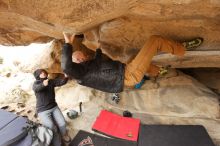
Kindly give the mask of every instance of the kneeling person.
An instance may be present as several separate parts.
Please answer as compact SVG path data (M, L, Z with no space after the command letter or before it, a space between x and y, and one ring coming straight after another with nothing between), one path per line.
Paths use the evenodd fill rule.
M39 69L34 72L34 75L36 79L36 80L33 85L33 89L35 93L37 102L36 105L37 112L41 122L43 125L53 130L53 134L54 134L52 142L54 146L61 146L61 140L60 135L56 126L57 125L62 136L64 140L68 138L69 138L66 128L66 123L62 113L59 108L56 102L55 97L55 87L61 86L67 83L68 79L65 74L65 78L61 79L48 79L48 73L43 69Z

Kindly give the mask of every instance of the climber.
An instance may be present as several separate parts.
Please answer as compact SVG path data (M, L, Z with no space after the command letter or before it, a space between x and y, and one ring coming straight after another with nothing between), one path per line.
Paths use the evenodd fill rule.
M66 75L64 79L48 79L48 74L46 70L42 69L37 69L34 73L34 78L35 76L36 80L33 85L33 89L35 93L37 102L36 103L36 107L38 115L42 124L47 127L53 130L53 137L52 142L54 146L61 146L62 142L61 141L60 135L58 132L57 126L59 129L60 134L61 132L63 142L67 142L67 144L70 140L70 138L67 132L65 119L57 104L55 100L55 87L61 86L67 83L68 79Z
M126 65L120 62L109 59L104 59L101 49L97 49L94 59L89 60L81 51L73 51L72 43L76 35L71 35L66 33L62 33L64 34L65 43L62 49L61 62L61 67L66 74L72 78L76 79L79 84L97 89L105 92L116 93L122 92L124 87L133 87L140 82L146 73L151 76L157 76L165 71L161 68L155 65L151 64L151 61L154 55L155 55L159 52L163 52L172 53L173 55L182 56L185 54L185 50L190 50L193 48L200 46L203 41L203 38L197 38L183 43L179 43L165 38L157 35L151 36L146 42L142 48L136 56L131 62Z

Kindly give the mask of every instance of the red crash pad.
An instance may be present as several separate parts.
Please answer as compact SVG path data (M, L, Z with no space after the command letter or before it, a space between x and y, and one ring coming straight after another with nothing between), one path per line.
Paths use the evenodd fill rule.
M102 110L100 114L97 118L92 128L93 130L112 137L124 139L124 140L137 141L138 137L139 130L140 124L140 120L138 119L130 118L121 116L110 112L105 110Z

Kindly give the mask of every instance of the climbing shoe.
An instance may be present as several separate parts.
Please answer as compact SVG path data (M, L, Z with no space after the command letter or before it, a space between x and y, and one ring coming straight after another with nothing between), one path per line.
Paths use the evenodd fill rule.
M199 37L194 39L193 39L189 41L186 41L182 43L183 45L186 49L187 50L189 51L194 49L199 46L203 43L203 38Z
M160 67L159 74L159 76L163 76L167 74L168 72L168 67Z
M117 105L119 103L120 99L119 94L118 93L114 93L112 97L111 96L112 101L114 101Z

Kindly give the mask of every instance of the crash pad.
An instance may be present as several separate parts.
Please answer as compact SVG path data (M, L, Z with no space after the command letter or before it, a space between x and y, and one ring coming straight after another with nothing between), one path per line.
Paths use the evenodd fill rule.
M114 139L101 136L84 131L80 130L77 134L72 141L69 146L137 146L137 143L135 142L123 140L118 139Z
M211 139L206 130L203 126L197 125L141 125L140 130L139 137L138 146L215 146Z
M140 124L140 120L138 119L127 117L123 117L117 114L115 114L106 110L102 110L94 123L92 127L92 130L96 131L111 137L118 138L126 140L135 141L137 141L138 137L139 130Z
M20 117L15 114L6 111L1 109L0 112L0 127L1 125L0 132L0 146L6 146L10 145L17 146L30 146L32 142L32 138L31 137L23 128L27 126L27 119L23 117Z

